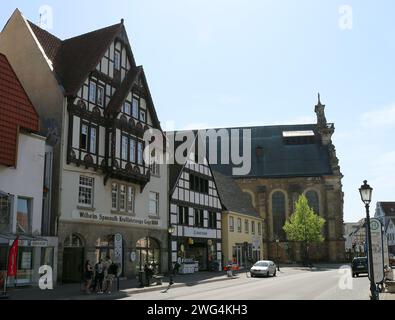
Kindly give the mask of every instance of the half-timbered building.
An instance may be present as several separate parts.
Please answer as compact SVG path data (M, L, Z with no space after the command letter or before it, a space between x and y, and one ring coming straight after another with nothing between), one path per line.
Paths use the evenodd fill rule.
M177 261L181 266L181 271L186 273L205 270L216 271L220 270L222 266L222 226L221 217L222 206L213 175L207 159L203 156L199 161L198 152L198 143L199 139L196 138L190 149L185 163L178 163L177 161L169 166L170 225L172 230L171 239L171 260L174 265ZM167 138L175 139L177 134L169 133ZM173 144L177 146L177 141Z
M16 10L0 35L0 52L8 53L11 62L35 105L40 116L42 130L54 146L54 177L51 191L53 200L51 223L53 233L59 235L59 273L63 281L80 281L83 261L89 260L93 263L108 256L121 265L121 275L133 276L148 263L158 272L165 271L168 265L167 255L168 235L168 177L166 165L145 162L143 155L146 144L143 138L146 131L152 129L161 129L143 68L136 65L123 20L118 24L65 40L61 40L27 20Z

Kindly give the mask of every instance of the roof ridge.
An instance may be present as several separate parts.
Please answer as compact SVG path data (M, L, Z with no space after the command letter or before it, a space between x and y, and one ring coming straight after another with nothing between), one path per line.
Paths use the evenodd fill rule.
M91 35L95 33L116 27L120 27L124 24L120 23L118 23L109 26L100 28L101 29L96 29L92 31L82 34L69 38L63 40L62 42L64 42L80 38Z

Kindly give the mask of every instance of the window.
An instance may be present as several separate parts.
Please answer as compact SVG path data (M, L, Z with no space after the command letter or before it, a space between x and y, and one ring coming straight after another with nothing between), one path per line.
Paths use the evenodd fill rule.
M229 230L230 232L234 232L234 219L231 215L229 218Z
M112 185L112 209L114 210L118 210L118 184L114 183Z
M136 141L134 139L130 139L130 143L129 147L130 151L130 162L135 163L136 161Z
M159 193L154 192L150 192L149 197L149 214L154 216L158 216L159 214Z
M125 102L123 106L123 113L127 114L128 115L132 114L131 113L131 103L129 102Z
M262 229L261 224L262 223L258 222L258 228L257 226L258 230L258 235L262 235Z
M237 229L238 233L241 233L242 231L242 222L241 218L238 218L237 221Z
M83 206L90 207L94 206L93 205L93 193L94 179L89 177L81 176L80 175L79 184L79 194L78 203Z
M319 207L319 197L317 192L311 190L306 193L306 197L308 201L309 206L313 209L315 214L319 215L320 212Z
M80 149L85 150L87 150L88 140L87 142L88 132L88 126L84 124L82 124L81 128L80 145Z
M11 226L11 196L10 196L6 194L1 194L0 192L0 233L3 232L10 232Z
M209 217L208 215L209 218L208 223L208 227L212 229L216 229L217 227L216 223L217 221L216 216L216 212L210 212L208 213Z
M283 192L277 191L272 196L272 204L273 226L273 232L276 239L284 239L285 237L285 233L283 229L283 227L285 224L286 218L286 214L285 209L286 211L285 202L285 196Z
M249 232L249 222L246 218L245 223L245 233L248 234Z
M153 176L157 176L159 177L160 175L159 164L153 163L149 165L151 166L150 167L151 173Z
M128 186L128 191L127 206L127 210L129 213L133 213L134 211L134 201L135 197L134 188L132 186Z
M97 103L99 106L103 106L104 102L104 88L100 86L98 86L97 89Z
M181 225L189 225L189 209L190 208L186 207L179 206L178 209L178 224Z
M95 154L97 151L97 128L93 126L89 126L88 124L83 123L81 124L80 145L80 149L85 151L89 151L91 153Z
M204 212L203 210L199 210L195 209L194 212L194 222L195 222L194 226L197 227L203 227L204 225Z
M255 235L255 222L253 221L251 221L251 231L252 235Z
M208 194L209 192L209 184L208 180L194 175L192 174L190 174L190 188L192 191L199 192L204 194Z
M139 165L143 165L143 144L140 142L138 142L138 158L137 156L138 163Z
M114 67L116 70L120 70L121 66L121 62L120 53L121 52L115 51L114 60Z
M97 136L96 132L96 128L92 127L90 129L90 153L96 154L96 147L97 143L96 136Z
M135 117L133 118L138 119L139 102L138 98L134 97L133 96L132 107L132 117Z
M96 87L96 83L92 82L90 82L89 91L89 102L94 103L96 103L96 93L97 89Z
M125 211L126 209L126 189L125 185L120 185L119 198L119 210L121 211Z
M24 198L19 198L18 196L17 203L17 233L19 233L26 234L31 233L31 200Z
M128 161L128 141L129 141L128 137L124 136L122 136L122 140L121 153L122 160Z
M145 123L146 121L146 111L142 110L140 110L140 121Z

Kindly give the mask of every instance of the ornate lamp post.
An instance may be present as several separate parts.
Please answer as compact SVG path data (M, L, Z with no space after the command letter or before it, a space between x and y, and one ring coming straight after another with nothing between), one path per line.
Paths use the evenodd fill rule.
M372 252L371 234L370 229L370 220L369 207L372 197L372 193L373 189L368 185L366 179L362 185L359 190L362 200L365 205L366 213L367 234L368 242L369 266L370 282L371 300L378 300L379 298L377 293L377 289L374 280L373 255Z
M175 228L172 224L170 227L169 225L168 232L169 235L168 240L168 251L169 255L168 262L168 270L169 274L171 273L172 269L172 235L173 235L175 231Z

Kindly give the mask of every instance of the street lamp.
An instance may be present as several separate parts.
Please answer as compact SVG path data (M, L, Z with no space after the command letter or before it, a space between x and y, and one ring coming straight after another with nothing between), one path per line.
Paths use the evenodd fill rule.
M370 278L370 282L371 300L378 300L377 290L376 286L374 282L374 273L373 262L372 245L371 241L370 222L369 206L372 198L372 193L373 189L368 185L366 179L362 185L359 190L361 197L362 202L365 204L366 214L367 234L368 240L369 268Z
M174 225L172 225L168 227L168 235L169 233L168 242L168 250L169 254L168 263L168 270L170 274L172 267L172 236L174 233L176 229L175 229Z

